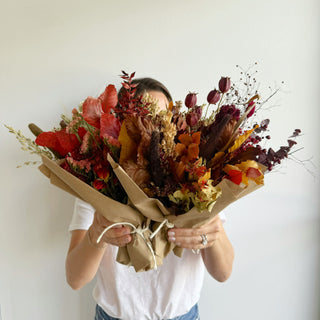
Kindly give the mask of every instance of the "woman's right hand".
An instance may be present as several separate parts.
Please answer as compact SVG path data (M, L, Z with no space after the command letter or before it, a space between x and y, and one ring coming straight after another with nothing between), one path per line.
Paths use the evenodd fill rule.
M99 243L97 243L97 240L105 229L113 224L113 223L105 218L100 214L96 212L92 224L88 230L74 230L73 229L66 261L66 274L69 285L74 289L79 289L92 280L96 273L100 264L102 258L104 254L105 250L101 250L108 244L114 245L120 247L124 246L129 243L132 239L130 228L119 225L113 227L104 234Z
M87 231L89 239L94 246L103 248L107 244L116 245L114 246L122 247L126 245L131 242L132 238L130 234L131 232L130 228L122 225L118 225L111 228L105 232L99 243L96 242L105 229L114 223L110 221L96 211L94 217L93 223L92 224Z

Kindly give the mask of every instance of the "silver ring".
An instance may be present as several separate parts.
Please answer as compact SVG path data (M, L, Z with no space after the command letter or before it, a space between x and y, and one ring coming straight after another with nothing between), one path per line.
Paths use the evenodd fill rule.
M204 245L204 246L208 244L207 234L206 236L206 234L202 234L201 236L202 240L202 245Z

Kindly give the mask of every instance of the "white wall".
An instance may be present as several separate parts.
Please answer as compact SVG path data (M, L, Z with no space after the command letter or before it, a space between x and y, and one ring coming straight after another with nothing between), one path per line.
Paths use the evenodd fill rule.
M170 89L176 99L183 99L188 90L199 91L199 99L205 100L206 93L216 84L221 75L237 76L236 63L245 67L257 61L260 81L266 86L285 81L284 92L275 100L282 106L272 109L266 116L272 118L272 140L275 146L283 143L294 128L301 128L304 133L299 142L306 148L297 155L301 160L313 157L313 162L319 167L319 53L319 0L217 1L145 1L82 1L2 0L0 14L1 34L0 67L1 176L0 289L2 320L34 319L60 319L77 320L92 319L93 305L90 285L79 292L74 292L65 284L64 261L69 239L67 229L71 215L73 201L72 197L50 185L34 166L15 169L17 165L34 158L20 150L16 140L3 126L4 122L30 135L26 125L33 121L47 131L57 124L60 113L67 113L81 100L89 95L95 95L108 83L120 83L118 75L122 69L129 72L137 71L137 76L152 76L164 82ZM300 165L288 160L282 168L266 177L266 187L229 207L226 229L236 251L233 275L226 283L219 284L207 276L201 300L201 319L246 319L319 320L319 180L315 179ZM313 169L318 179L318 171Z

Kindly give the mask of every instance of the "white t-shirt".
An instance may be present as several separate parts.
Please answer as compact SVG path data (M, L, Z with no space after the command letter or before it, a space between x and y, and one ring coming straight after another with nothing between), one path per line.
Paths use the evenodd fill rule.
M149 320L170 319L185 314L198 302L203 282L205 268L200 254L195 254L190 250L184 250L181 258L175 256L172 251L163 261L163 264L156 270L152 270L136 273L133 267L128 267L116 262L117 246L108 245L106 249L97 273L97 282L93 292L93 296L95 300L104 310L108 315L125 320ZM70 225L69 230L83 229L87 230L92 223L95 209L92 206L76 198L73 217Z

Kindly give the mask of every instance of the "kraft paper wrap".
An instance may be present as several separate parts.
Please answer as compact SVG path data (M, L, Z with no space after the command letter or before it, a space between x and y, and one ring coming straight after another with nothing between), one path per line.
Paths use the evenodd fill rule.
M177 256L182 256L183 249L174 245L167 240L167 230L173 225L177 227L190 228L195 228L200 226L211 220L215 216L230 204L262 186L250 181L248 187L243 188L226 179L222 180L218 185L222 191L222 195L218 198L211 212L207 211L199 212L195 207L184 214L176 216L171 214L159 200L150 198L144 193L118 164L108 154L108 159L114 171L126 192L129 198L128 205L123 204L112 199L104 195L60 167L59 163L42 156L42 160L43 164L39 167L40 171L48 177L52 184L77 197L92 205L97 211L110 221L115 223L120 222L128 222L141 229L148 227L143 233L143 237L137 233L133 233L133 240L125 247L119 248L117 256L118 262L135 268L136 272L146 271L162 264L163 260L172 249ZM150 236L166 218L166 222L151 240ZM150 250L150 246L153 248L154 256Z

